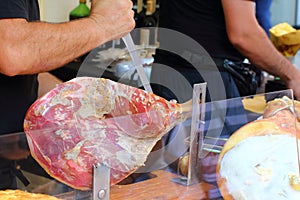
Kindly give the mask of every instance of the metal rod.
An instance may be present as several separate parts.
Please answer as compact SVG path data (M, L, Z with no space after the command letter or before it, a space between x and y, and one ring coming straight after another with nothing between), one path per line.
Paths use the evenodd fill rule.
M210 139L215 140L226 141L229 139L227 138L221 138L217 137L205 136L204 140L205 139Z
M293 107L293 109L292 109L294 117L294 123L295 131L296 145L297 153L298 169L298 177L300 177L300 162L299 147L299 138L297 128L297 113L296 115L294 100L292 101Z
M206 89L207 84L206 83L202 83L200 84L195 84L193 88L194 88L193 93L193 97L192 102L193 100L192 119L191 127L190 140L190 149L189 164L187 181L187 185L191 185L199 182L200 180L200 171L201 165L200 160L199 160L202 154L204 131L203 124L201 125L200 121L204 121L205 115L205 109L202 107L205 105ZM199 100L201 97L201 105L199 105Z
M153 92L148 79L145 71L143 67L143 63L138 53L131 36L130 33L128 34L122 38L128 50L133 63L135 67L140 78L142 84L145 90L149 92Z

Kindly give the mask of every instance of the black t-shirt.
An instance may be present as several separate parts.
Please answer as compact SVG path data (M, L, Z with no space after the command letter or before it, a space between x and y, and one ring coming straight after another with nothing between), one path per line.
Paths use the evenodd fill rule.
M38 84L36 75L26 75L10 77L0 74L0 134L12 133L16 132L23 131L23 122L25 114L30 105L36 100ZM3 18L23 18L29 21L35 21L39 20L39 13L38 0L0 0L0 20Z
M189 36L195 40L208 52L210 56L217 58L227 58L233 60L243 60L243 56L235 49L228 39L226 31L224 15L221 0L210 0L206 1L202 0L161 0L160 7L160 19L159 26L165 28L172 29ZM162 43L165 41L159 41Z

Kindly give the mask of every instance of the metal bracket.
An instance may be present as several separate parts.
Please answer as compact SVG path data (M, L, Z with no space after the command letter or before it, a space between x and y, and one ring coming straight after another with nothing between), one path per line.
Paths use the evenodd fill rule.
M205 107L206 91L207 83L202 83L198 84L195 84L193 88L193 100L192 98L193 103L192 114L191 131L190 135L189 156L189 160L188 177L183 177L173 178L172 181L176 183L189 186L200 182L200 178L201 164L200 160L202 153L204 137L204 133L205 111ZM199 104L199 99L202 101Z
M98 164L96 165L94 165L93 172L93 200L109 200L110 194L110 168L106 166Z

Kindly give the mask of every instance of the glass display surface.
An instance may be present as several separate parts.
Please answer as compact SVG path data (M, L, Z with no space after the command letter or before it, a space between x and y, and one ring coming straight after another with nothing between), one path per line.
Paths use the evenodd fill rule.
M150 152L144 165L127 178L117 184L110 186L109 199L225 199L235 198L233 199L257 198L256 194L263 199L273 195L274 199L298 199L300 194L296 187L290 182L292 176L299 176L296 139L295 134L298 129L298 119L294 112L299 105L293 98L291 89L277 92L259 94L252 96L205 103L204 109L201 114L205 117L199 123L199 134L203 134L203 138L199 137L197 155L197 161L200 167L198 181L188 185L186 181L189 177L190 133L191 119L189 118L176 126L161 138L165 144L162 148ZM14 160L16 164L16 169L20 170L29 182L27 186L17 177L17 184L19 189L34 193L43 193L63 199L92 199L92 190L84 191L76 190L53 178L33 159L30 153L25 132L0 136L0 153L1 159Z

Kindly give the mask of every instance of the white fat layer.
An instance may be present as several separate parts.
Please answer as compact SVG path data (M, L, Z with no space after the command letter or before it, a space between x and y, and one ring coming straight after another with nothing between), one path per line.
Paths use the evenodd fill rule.
M84 141L79 142L74 148L73 148L69 151L65 153L65 155L66 159L75 161L76 162L77 162L77 158L81 151L80 151L82 146L84 143Z
M50 105L53 106L60 104L72 109L73 106L79 106L75 105L73 101L68 98L75 99L79 99L81 106L80 104L79 110L76 111L76 114L78 117L85 118L92 116L93 117L102 118L104 114L110 113L113 108L114 100L114 96L111 94L116 92L112 91L112 87L109 83L105 82L100 79L93 79L93 81L88 81L87 83L81 82L82 87L77 90L78 91L73 92L69 92L67 87L65 90L61 90L59 94L52 97ZM121 90L115 93L119 95L123 95L127 97L129 95L125 93L122 94Z
M138 140L127 136L125 135L120 135L120 137L118 143L125 151L119 152L116 154L117 158L121 163L125 163L130 166L141 166L146 160L148 155L152 149L153 147L159 139L160 138L154 138L142 139Z
M102 118L104 114L111 112L114 99L113 98L110 93L110 88L107 88L107 85L99 79L95 79L94 81L90 83L88 87L85 87L83 94L85 94L85 98L81 96L80 100L81 106L77 112L77 115L81 117L81 118L85 118L91 116L99 118Z
M285 135L267 135L265 136L256 136L247 138L238 144L232 149L225 154L221 162L220 171L221 176L227 180L226 186L233 197L237 200L242 200L246 199L253 200L268 200L272 199L281 200L300 200L300 191L296 191L289 186L289 175L292 174L298 175L298 169L296 141L295 138Z

